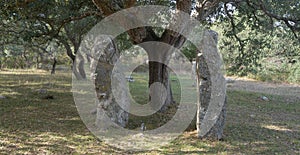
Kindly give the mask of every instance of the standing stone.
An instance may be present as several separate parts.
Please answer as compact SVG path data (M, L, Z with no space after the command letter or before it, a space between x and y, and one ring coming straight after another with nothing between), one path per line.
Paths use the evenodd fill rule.
M96 121L95 123L97 127L102 128L106 128L109 123L106 121L110 121L122 127L126 126L128 122L128 113L121 107L128 107L129 103L126 96L124 96L128 94L127 89L122 88L126 82L125 76L121 72L117 73L119 75L112 77L113 68L117 61L120 55L113 40L109 38L100 37L95 40L93 51L92 53L91 66L90 66L92 71L95 70L92 74L92 78L94 78L95 86L97 94L98 100ZM113 94L112 89L112 83L116 84L120 89L122 95L123 95L125 102L117 102L116 98Z
M198 137L201 138L215 139L219 140L223 138L223 130L225 122L226 106L226 97L225 99L225 103L221 103L222 107L220 108L222 108L221 112L216 115L216 121L212 128L204 135L200 135L201 130L204 130L200 127L203 122L204 118L207 113L212 94L212 86L211 75L207 62L204 57L202 53L198 53L197 60L197 80L199 96L198 102L197 121L197 125ZM217 42L218 34L215 32L210 30L204 32L204 38L202 42L202 46L203 46L202 50L207 50L208 54L218 53L217 52ZM209 56L208 59L212 59L215 57L213 56ZM221 79L225 77L220 77L220 81L226 79ZM217 67L215 68L212 69L221 69ZM212 73L215 70L211 70ZM209 60L212 61L214 60Z

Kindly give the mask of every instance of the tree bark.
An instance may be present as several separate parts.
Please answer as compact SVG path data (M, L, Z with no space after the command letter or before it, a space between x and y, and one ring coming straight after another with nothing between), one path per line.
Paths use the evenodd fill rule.
M84 64L85 64L83 56L79 53L77 55L78 59L77 60L79 61L78 66L75 67L79 70L78 71L80 76L80 78L85 79L86 79L86 73L84 69Z
M69 44L65 39L61 37L57 37L58 40L62 43L66 50L68 56L72 61L72 69L73 73L77 80L78 79L86 79L86 75L84 69L84 60L82 56L81 55L79 59L77 59L78 62L76 62L76 57L75 55L77 52L79 47L79 43L78 45L74 45L74 52L75 50L74 54L73 52L70 45Z
M172 54L175 49L175 48L168 43L172 43L172 40L181 40L177 38L167 37L166 38L166 33L161 40L161 38L157 38L154 42L148 42L140 44L141 47L146 51L148 55L149 65L149 79L148 84L150 92L149 97L150 102L154 109L158 109L158 107L160 107L160 111L163 112L167 110L169 105L174 104L175 102L173 98L171 86L169 78L169 74L170 70L168 66ZM160 85L162 86L157 86Z
M156 101L152 100L150 95L149 100L153 102L150 103L155 107L159 106L163 107L159 110L162 111L162 112L168 109L166 108L173 103L174 103L171 87L169 80L169 71L168 66L162 63L153 61L149 61L149 88L153 83L158 82L162 84L166 89L167 92L165 100L162 106L157 104L160 104L158 103L151 103ZM152 96L154 97L158 97L161 95L160 92L161 90L152 89L152 91L150 88L150 94L157 94Z
M56 70L56 67L57 61L55 57L53 60L52 71L51 69L51 74L55 74Z
M39 55L37 55L36 58L36 69L40 68L39 67Z

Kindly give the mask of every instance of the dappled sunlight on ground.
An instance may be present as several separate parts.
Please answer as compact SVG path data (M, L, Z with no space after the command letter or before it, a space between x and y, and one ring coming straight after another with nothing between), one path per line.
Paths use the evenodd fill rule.
M300 154L300 127L299 123L300 117L300 103L297 99L287 102L289 97L282 95L267 94L271 101L265 101L258 99L263 93L258 93L228 89L228 103L226 123L224 131L224 141L198 140L196 131L186 132L168 145L158 149L150 151L127 151L107 145L92 135L82 122L79 116L72 96L71 87L71 74L58 72L56 75L51 75L47 72L38 71L37 74L33 71L15 73L10 71L0 71L0 95L7 97L0 100L0 154L277 154ZM136 100L143 101L147 100L147 96L141 99L138 92L146 93L140 89L132 90L136 95ZM35 91L42 88L47 90L47 94L41 94ZM43 99L44 95L53 95L54 99ZM130 83L132 88L140 88L134 84L140 83L137 78L138 83ZM178 90L177 86L174 86L174 91ZM134 124L137 128L139 124ZM178 91L173 93L180 94ZM164 134L159 136L163 138Z
M280 131L292 132L293 130L287 128L282 126L268 125L263 125L262 127L273 130Z

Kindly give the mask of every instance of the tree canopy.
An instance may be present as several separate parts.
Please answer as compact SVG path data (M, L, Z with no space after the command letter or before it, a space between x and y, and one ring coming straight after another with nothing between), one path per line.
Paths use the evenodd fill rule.
M300 21L300 2L296 0L233 0L161 0L154 1L150 0L92 0L88 1L82 0L49 0L45 1L35 0L22 0L10 1L6 0L0 4L2 8L0 12L1 19L0 24L1 32L0 45L2 51L15 51L9 54L18 54L23 53L24 49L33 49L30 51L43 51L49 42L57 42L58 45L64 47L64 51L73 61L74 59L82 38L96 23L105 17L115 12L125 8L142 5L162 5L170 7L170 9L178 9L188 13L195 18L199 20L208 28L216 30L221 37L220 42L220 51L223 53L226 64L232 72L238 72L243 75L249 72L255 73L253 68L261 66L261 57L272 56L278 56L287 57L287 62L294 63L299 63ZM175 38L180 35L165 29L160 40L175 46L176 39L172 42L167 42L165 39L171 36ZM132 44L137 44L146 38L138 38L136 34L137 29L127 31ZM153 29L146 27L138 30L147 32L146 35L148 41L158 37L156 33ZM189 47L184 49L184 53L193 58L193 48ZM7 52L1 52L1 60L9 55ZM125 41L128 37L120 37Z

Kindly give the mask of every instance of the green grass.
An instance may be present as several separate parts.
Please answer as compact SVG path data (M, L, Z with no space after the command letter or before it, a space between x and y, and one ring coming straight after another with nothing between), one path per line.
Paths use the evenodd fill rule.
M135 81L130 83L129 84L130 92L134 100L139 104L144 104L148 102L148 98L147 97L149 93L148 86L148 73L132 73L131 76L133 76ZM171 88L173 93L174 100L178 103L180 100L181 91L180 88L180 84L177 77L173 74L171 74L170 79L171 84Z
M43 71L32 71L17 70L13 71L0 71L0 94L8 98L0 100L0 154L130 154L134 153L139 154L300 154L300 140L300 101L295 101L287 103L287 98L283 96L268 95L271 101L267 102L259 99L260 93L253 93L238 91L228 91L227 119L224 133L225 137L225 141L217 141L201 140L197 139L196 132L186 132L169 145L157 150L141 152L128 152L109 146L102 142L92 135L81 121L74 103L71 91L71 73L59 73L55 75L51 75ZM135 95L135 99L140 103L147 101L148 96L146 91L147 81L144 75L137 75L136 82L130 84L131 92ZM49 100L43 99L44 95L35 91L42 88L47 89L49 94L54 96L54 100ZM175 100L178 100L180 86L176 86L176 80L172 81ZM130 120L133 122L137 120Z
M140 127L141 123L142 122L143 122L147 125L147 129L155 129L163 125L171 119L174 115L175 114L180 101L181 101L181 86L179 80L176 76L175 74L170 74L170 79L171 87L175 104L169 106L168 110L164 112L158 112L154 114L149 116L145 116L141 117L141 116L130 115L129 120L129 124L128 128L131 129L135 129ZM135 81L130 83L129 84L129 89L133 99L136 103L141 104L147 104L148 102L149 97L148 80L148 73L132 73L131 76L133 76ZM196 91L195 87L192 87L192 82L187 78L189 77L183 77L186 81L181 84L189 85L189 86Z

